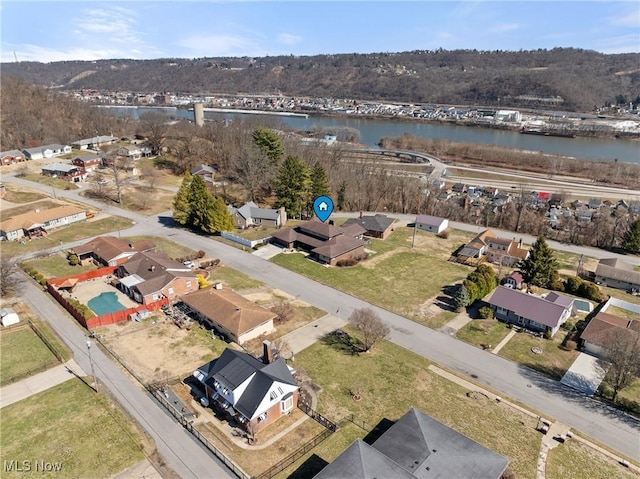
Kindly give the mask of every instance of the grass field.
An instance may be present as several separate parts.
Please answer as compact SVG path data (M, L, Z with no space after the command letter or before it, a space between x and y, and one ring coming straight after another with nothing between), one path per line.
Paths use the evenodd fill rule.
M6 193L3 199L11 203L20 204L25 203L29 203L43 199L48 197L48 195L39 191L22 186L18 186L14 184L5 183L5 187Z
M65 190L69 190L76 189L79 187L74 183L70 182L57 178L45 176L39 173L28 173L24 178L25 180L47 185L51 186L58 189Z
M264 286L265 284L235 269L225 266L223 263L219 266L211 271L209 281L211 282L220 281L233 290L238 291Z
M487 319L483 320L477 319L470 322L458 331L456 335L457 338L480 347L483 345L491 345L492 349L496 347L504 337L506 337L510 330L505 326L507 325L494 319Z
M548 454L546 468L546 477L553 478L592 479L627 479L638 478L635 474L615 462L595 453L585 446L575 441L570 440L566 443L551 450Z
M67 478L89 477L94 478L108 478L143 459L143 439L123 414L107 397L97 394L79 379L73 379L2 409L2 434L0 438L0 447L4 460L38 460L61 463L61 470L46 477ZM26 477L20 474L7 474L2 477Z
M59 363L54 355L30 327L25 327L20 329L7 331L3 330L0 334L0 385L6 384L12 377L21 376L29 371L34 370L41 372L40 368L52 367L58 365Z
M517 334L499 351L499 355L544 373L556 379L561 379L564 374L578 356L578 351L567 351L559 347L567 333L566 331L560 330L549 340L541 338L522 332ZM536 354L531 351L535 347L542 349L542 354Z
M3 255L10 256L24 255L26 254L53 248L60 248L61 244L71 242L98 235L109 233L121 229L125 229L132 226L132 222L127 219L116 217L109 217L103 219L81 222L53 230L45 237L29 240L24 245L17 241L13 241L3 242L2 249Z
M466 395L467 390L428 371L429 361L391 343L383 342L369 353L353 356L321 342L315 344L296 355L296 367L304 370L322 390L319 394L318 410L334 421L349 417L353 414L356 421L365 422L365 428L370 431L381 419L397 420L409 409L414 406L491 449L511 459L511 466L517 477L535 477L536 462L540 445L540 435L534 430L536 421L529 417L513 411L504 405L491 402L487 398L473 399ZM327 455L321 458L330 463L355 437L364 436L367 431L355 431L344 438L334 434L319 448L311 453ZM348 392L359 384L363 386L362 400L355 402ZM303 458L289 469L290 473L303 463ZM332 445L334 440L339 441L339 446Z
M440 294L444 286L452 284L464 278L470 272L469 268L446 261L454 248L454 240L445 240L430 236L420 235L416 242L419 246L411 248L413 230L408 228L398 228L394 234L385 241L373 240L369 248L376 252L366 261L356 266L347 268L327 268L298 254L282 254L274 257L271 261L335 288L349 293L375 304L411 318L420 321L419 309L422 304Z
M84 266L80 265L73 266L68 263L65 252L57 252L49 256L43 258L39 258L25 262L25 264L35 269L42 274L48 279L50 278L61 277L96 269L96 266L92 264Z

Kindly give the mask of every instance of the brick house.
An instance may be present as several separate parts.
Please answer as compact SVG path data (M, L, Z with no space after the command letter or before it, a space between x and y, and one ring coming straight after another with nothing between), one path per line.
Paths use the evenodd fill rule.
M94 261L105 266L117 266L124 263L130 258L139 252L147 252L155 250L155 244L148 240L144 240L133 242L123 239L110 236L100 236L82 245L75 247L73 251L78 257L82 264L88 264Z
M363 227L355 223L341 227L314 220L310 220L293 228L285 228L272 233L272 242L286 248L299 248L309 252L311 257L322 263L336 265L340 260L359 259L365 256L365 248L366 242L361 237L366 231Z
M190 268L163 255L149 252L138 252L118 267L115 273L117 279L114 283L119 289L139 303L148 304L166 296L171 302L179 297L198 290L199 284L195 275Z
M203 387L210 406L233 419L248 430L258 432L281 417L287 415L298 405L299 387L284 359L280 358L275 360L268 341L265 341L262 361L249 354L231 349L225 349L220 357L198 368L193 375Z
M640 341L640 321L620 317L610 314L601 312L594 316L589 322L580 335L580 343L581 349L590 354L600 358L604 357L607 346L610 341L615 341L616 335L621 334L630 336L630 342Z
M362 212L359 218L350 218L341 226L346 227L352 224L358 224L366 230L365 235L371 237L382 239L386 239L394 230L394 224L395 220L383 214L367 215L362 215Z
M86 180L87 175L86 171L81 166L77 166L73 164L63 163L56 162L58 163L52 163L42 167L42 175L57 178L71 182L78 182Z
M100 167L103 163L102 159L99 155L91 154L87 155L79 156L72 160L72 164L81 168L88 172L91 172Z
M26 161L25 154L18 150L9 150L4 152L0 152L0 165L9 165L14 164L20 162Z

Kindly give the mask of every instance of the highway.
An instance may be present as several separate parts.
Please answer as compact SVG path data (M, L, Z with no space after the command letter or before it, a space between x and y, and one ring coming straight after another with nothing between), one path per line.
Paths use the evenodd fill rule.
M220 258L228 265L250 275L272 287L281 289L325 311L340 311L339 316L346 319L354 308L373 307L392 328L391 341L429 359L471 378L552 418L558 419L581 432L640 462L640 424L635 418L586 397L537 372L477 348L445 334L431 329L285 269L235 248L173 226L168 212L154 217L147 217L110 207L102 209L109 213L131 218L138 222L131 230L123 231L124 235L142 234L162 236L196 250L203 250L213 257ZM615 256L599 250L558 244L562 250L581 253L594 258ZM65 191L60 194L87 203L95 203L78 196L77 191ZM96 373L102 381L104 372L108 372L107 381L113 372L105 363ZM153 431L154 419L148 418L141 423ZM462 226L475 232L479 227L454 223L452 227ZM48 192L49 188L26 182L31 188L38 188ZM180 452L168 446L169 459ZM46 310L37 309L38 314L46 316ZM80 327L67 318L81 334ZM506 237L514 237L513 233L505 231ZM13 177L5 177L3 181L14 181ZM78 342L80 338L73 336L74 342ZM84 368L83 361L76 359ZM407 215L405 221L412 217Z

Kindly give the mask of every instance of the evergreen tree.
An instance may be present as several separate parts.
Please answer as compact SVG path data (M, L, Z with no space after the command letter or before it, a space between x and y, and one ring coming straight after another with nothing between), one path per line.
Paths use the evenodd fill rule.
M344 210L346 205L346 194L347 182L348 181L344 180L340 183L337 194L337 204L336 206L338 210Z
M323 195L330 196L330 191L327 173L325 169L320 162L316 162L313 167L310 173L311 191L311 200Z
M635 220L629 227L627 231L624 236L622 246L627 250L633 253L640 253L640 220Z
M282 164L274 181L274 190L277 196L276 207L284 207L287 213L290 217L294 217L300 213L305 203L304 198L309 179L309 173L307 167L299 158L292 156L288 156Z
M208 189L204 180L201 176L197 175L191 180L189 199L190 212L188 220L188 224L193 227L207 231L210 221L210 211L213 207L213 202L214 198L212 194Z
M544 237L540 236L531 248L528 258L519 262L518 266L522 273L525 281L529 285L550 288L558 281L558 271L559 265L556 259L553 251L548 245Z
M213 214L213 222L210 229L214 232L230 231L234 229L235 225L234 224L233 218L226 205L221 197L214 197Z
M190 187L192 179L191 175L187 173L184 178L178 191L174 197L172 205L173 207L173 219L179 224L183 226L187 224L191 213L191 209L189 200L190 196Z
M264 127L256 127L253 132L252 137L254 144L259 150L263 154L274 164L278 163L284 153L284 149L275 131Z
M458 289L454 297L454 303L456 311L458 312L465 308L471 303L471 299L467 288L463 283Z

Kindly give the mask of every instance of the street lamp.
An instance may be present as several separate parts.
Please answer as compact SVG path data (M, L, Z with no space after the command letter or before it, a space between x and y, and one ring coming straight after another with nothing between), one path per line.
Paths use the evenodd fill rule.
M94 384L93 388L96 393L98 392L97 381L95 374L93 360L92 362L91 348L92 344L90 340L87 339L86 343L88 351L89 360L90 362L91 372L93 379Z

